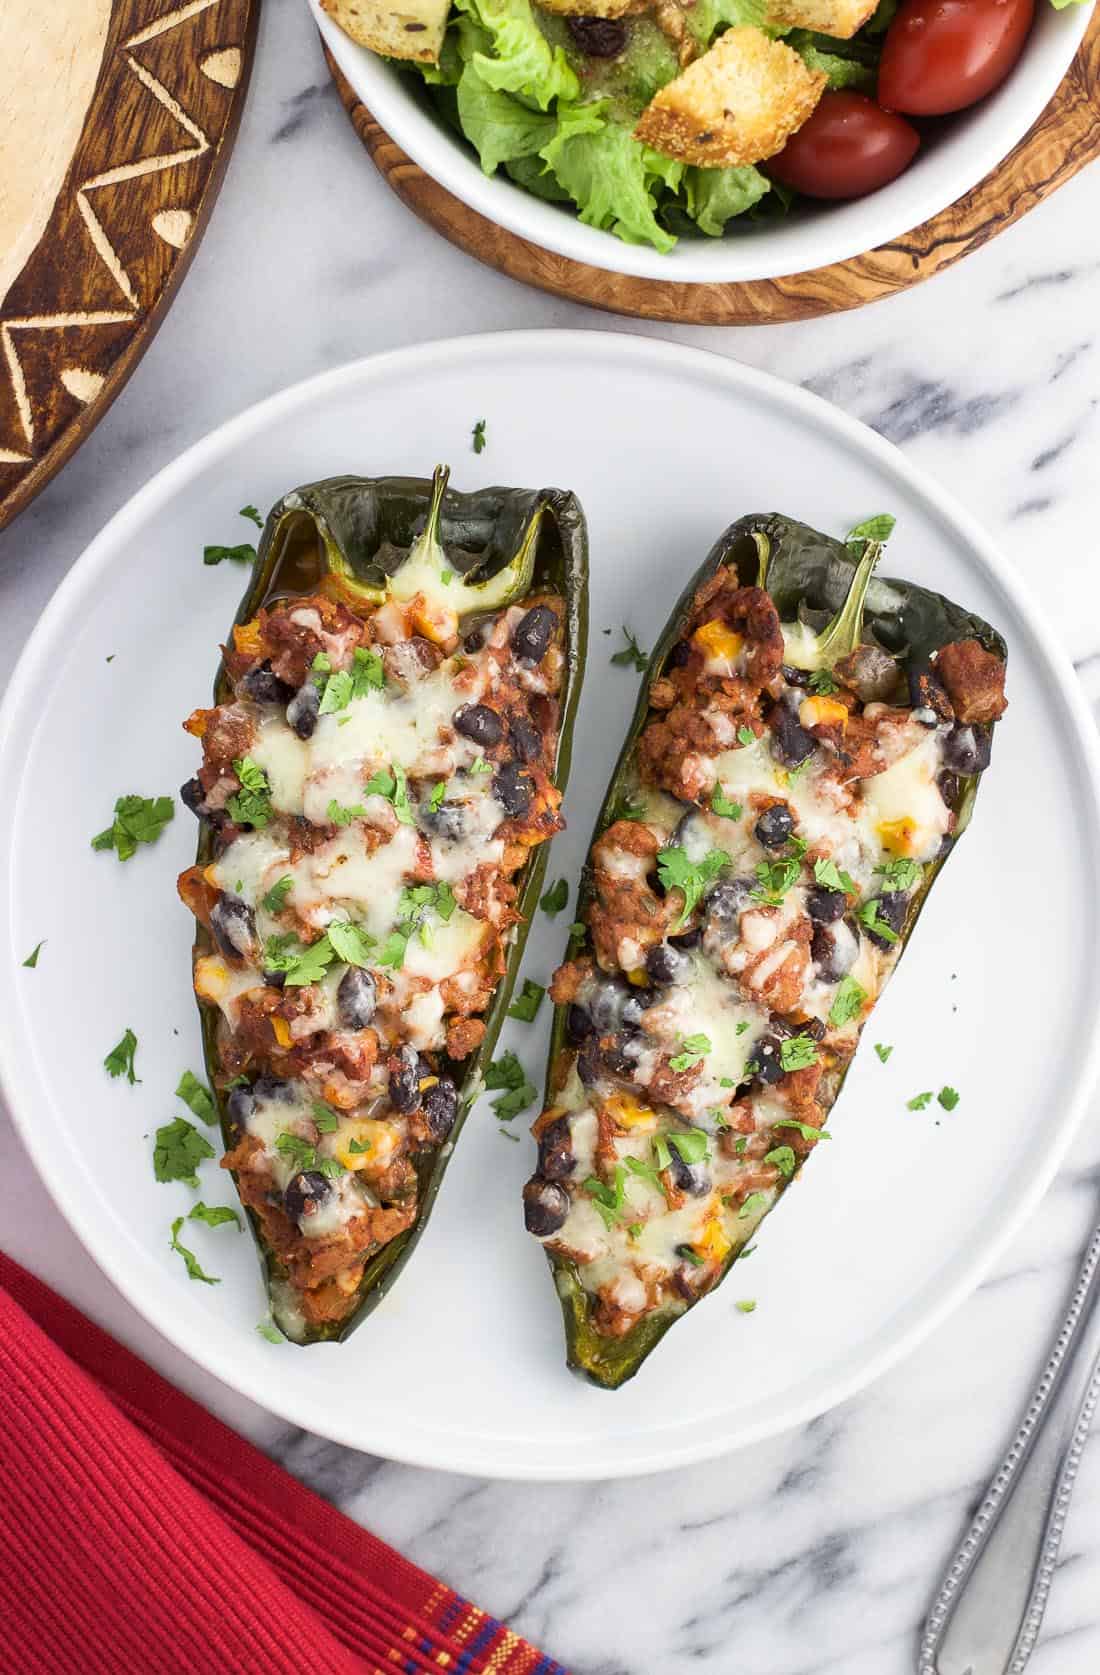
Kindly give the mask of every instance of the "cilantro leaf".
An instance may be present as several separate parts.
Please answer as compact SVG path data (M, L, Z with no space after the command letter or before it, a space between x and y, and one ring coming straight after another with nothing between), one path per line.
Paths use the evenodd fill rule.
M407 778L404 768L395 763L393 767L395 782L395 789L392 800L393 806L399 822L411 826L415 824L414 816L410 805L407 787Z
M608 813L607 822L609 826L620 820L639 822L645 819L645 808L630 793L624 792L617 796Z
M874 1049L880 1061L885 1065L894 1050L893 1045L887 1045L876 1042Z
M284 1335L270 1319L257 1323L256 1332L268 1342L274 1344L279 1344L287 1341Z
M175 1093L199 1119L211 1125L217 1121L217 1113L215 1103L208 1089L190 1070L184 1070Z
M859 522L850 529L845 539L845 544L860 550L864 541L887 542L896 526L896 518L889 514L879 514Z
M180 1243L178 1236L185 1218L181 1215L174 1220L171 1226L170 1248L183 1257L189 1278L208 1284L221 1283L217 1277L206 1274L192 1251Z
M911 1111L922 1111L927 1108L933 1098L933 1093L930 1089L915 1096L907 1102L906 1108Z
M952 1111L957 1107L960 1097L958 1091L949 1086L944 1086L937 1096L938 1102L945 1111Z
M326 934L337 958L348 964L362 968L368 966L370 956L376 945L375 939L359 925L351 922L334 920L329 924Z
M786 1145L774 1148L765 1155L764 1161L777 1167L785 1178L789 1179L794 1173L797 1161L793 1149Z
M352 1136L348 1142L347 1149L349 1154L364 1155L368 1154L373 1149L370 1141L361 1141L357 1136Z
M226 807L232 820L238 824L251 826L257 830L262 830L272 818L271 793L266 771L248 755L233 761L233 767L240 783L240 790L227 798Z
M429 798L428 807L432 813L438 812L445 799L447 784L446 780L439 780L433 788Z
M758 882L757 888L752 893L752 899L768 905L780 905L786 894L799 878L801 867L800 858L795 855L762 861L756 865L755 872Z
M322 715L339 712L347 707L353 695L353 678L350 671L339 671L328 676L317 714Z
M339 1120L337 1115L328 1105L321 1101L313 1101L312 1106L313 1118L318 1131L322 1133L332 1133L337 1131Z
M354 653L351 673L353 698L362 698L371 690L382 690L385 684L384 665L381 653L373 648L357 647Z
M814 870L815 882L821 887L829 890L854 894L858 893L856 884L847 872L839 870L832 859L819 859L814 862Z
M524 979L520 996L514 999L507 1009L507 1016L516 1020L528 1023L533 1021L537 1014L545 993L545 988L529 979Z
M310 945L303 944L292 934L270 937L264 947L263 961L265 970L284 972L286 986L304 986L321 982L328 966L335 957L335 951L327 933Z
M685 924L705 891L726 865L730 865L730 856L724 851L716 848L707 852L699 863L692 863L683 847L675 846L660 850L657 856L659 878L666 890L677 888L683 892L684 905L678 921L680 927Z
M710 805L712 812L719 816L733 820L739 820L743 814L743 805L726 797L720 785L716 784L711 794Z
M626 642L625 647L613 654L610 659L611 664L617 666L632 666L637 673L645 672L649 662L649 654L641 649L634 634L624 625L621 630Z
M377 961L379 966L399 970L403 965L409 939L411 932L394 929L386 938L379 953Z
M817 695L831 695L839 690L838 684L831 671L820 669L811 673L807 684L811 692Z
M292 875L286 875L277 881L262 898L261 905L268 913L275 915L282 912L285 908L294 881Z
M739 742L743 747L748 748L752 746L756 743L756 736L752 729L746 725L742 725L738 728L737 737Z
M819 1128L794 1118L782 1118L775 1121L772 1126L776 1128L794 1128L806 1139L814 1141L831 1139L831 1134L823 1128Z
M483 755L474 760L467 770L470 775L477 776L491 775L494 771L494 763Z
M817 1045L811 1036L803 1032L783 1039L780 1044L780 1062L784 1072L791 1072L806 1068L818 1062L819 1056Z
M189 1211L187 1219L202 1222L209 1226L214 1227L232 1222L241 1231L241 1221L237 1211L227 1206L208 1206L200 1200Z
M203 566L215 566L227 560L244 564L253 564L257 555L255 546L249 543L243 543L236 545L205 545L203 549Z
M312 1143L289 1131L283 1131L276 1137L275 1148L279 1154L289 1160L297 1171L316 1169L318 1164L316 1149Z
M670 1132L666 1137L668 1145L676 1151L684 1164L691 1165L708 1161L710 1156L707 1134L698 1130Z
M707 1034L699 1033L684 1038L681 1044L683 1050L677 1055L669 1060L670 1067L673 1071L680 1072L688 1070L698 1064L706 1054L712 1050L712 1044Z
M32 952L22 963L24 968L34 969L37 965L41 950L45 945L47 939L42 939L36 946Z
M492 1103L492 1108L500 1121L510 1121L530 1106L537 1097L537 1089L525 1078L519 1087L503 1093Z
M566 878L561 878L548 888L540 899L540 906L543 912L552 918L566 907L569 896L569 886Z
M829 1026L840 1028L859 1016L867 996L866 992L854 978L849 975L843 978L836 991L828 1017Z
M113 824L93 838L91 847L98 851L114 849L120 861L125 861L132 857L140 844L153 844L174 815L174 804L172 798L165 796L150 799L135 795L125 795L115 802Z
M364 795L369 796L377 794L392 800L396 784L394 777L388 769L383 768L375 772L364 787Z
M255 505L249 504L240 509L239 515L255 523L258 528L262 529L264 521Z
M857 918L865 927L890 945L899 942L899 935L880 914L881 903L878 898L872 898L859 908Z
M122 1038L109 1052L103 1061L105 1069L112 1078L117 1078L125 1074L129 1083L133 1085L140 1080L135 1073L135 1054L137 1046L137 1037L131 1029L127 1027Z
M197 1189L198 1184L197 1171L199 1163L215 1155L214 1147L188 1120L180 1117L156 1130L153 1156L155 1180L164 1183L180 1180Z
M334 798L329 801L326 810L326 819L331 823L341 828L348 826L353 820L364 817L366 812L364 806L360 804L346 806L341 804Z
M907 858L900 858L887 861L875 868L875 873L883 877L884 886L891 891L905 891L911 888L920 878L922 871L921 864Z
M767 1195L762 1191L756 1191L749 1194L742 1203L738 1212L738 1218L743 1219L755 1213L758 1209L765 1208L768 1202Z
M485 1072L484 1085L487 1091L504 1090L498 1099L492 1102L492 1108L500 1120L507 1121L512 1119L531 1104L536 1097L536 1090L528 1080L524 1069L514 1052L509 1050L490 1063Z
M486 446L486 422L483 418L475 422L472 432L472 447L475 454L481 454Z
M754 1312L757 1306L756 1300L746 1300L738 1300L735 1305L738 1311L744 1314L750 1314Z

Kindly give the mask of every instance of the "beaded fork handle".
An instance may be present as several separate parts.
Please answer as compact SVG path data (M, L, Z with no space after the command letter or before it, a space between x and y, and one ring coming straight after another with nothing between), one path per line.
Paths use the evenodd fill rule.
M924 1627L917 1665L918 1675L1021 1675L1035 1645L1045 1611L1069 1503L1100 1386L1100 1226L1094 1232L1077 1278L1071 1303L1013 1442L993 1477L965 1537L952 1560Z

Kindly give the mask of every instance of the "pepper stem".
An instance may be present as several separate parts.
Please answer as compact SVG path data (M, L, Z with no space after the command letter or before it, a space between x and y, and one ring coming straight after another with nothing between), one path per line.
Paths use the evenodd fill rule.
M830 667L857 648L861 640L867 592L872 575L884 551L884 543L869 540L865 544L862 554L853 575L848 594L841 608L818 637L817 653L819 667Z
M761 589L766 589L767 576L771 557L771 542L768 536L759 531L754 531L752 537L757 549L758 559L756 586Z

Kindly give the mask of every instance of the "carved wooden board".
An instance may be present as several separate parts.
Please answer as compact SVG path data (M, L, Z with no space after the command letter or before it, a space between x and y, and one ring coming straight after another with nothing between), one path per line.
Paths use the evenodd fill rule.
M425 221L462 249L502 272L557 295L627 315L683 323L742 325L792 321L862 306L936 274L996 236L1100 154L1100 8L1069 73L1040 119L997 169L958 202L906 236L853 260L776 280L702 285L655 281L607 272L548 252L499 227L457 200L418 168L373 119L326 52L329 67L348 113L372 160L397 195Z
M0 0L4 16L0 57L0 529L24 507L88 434L128 378L166 311L207 220L235 135L254 47L259 0Z

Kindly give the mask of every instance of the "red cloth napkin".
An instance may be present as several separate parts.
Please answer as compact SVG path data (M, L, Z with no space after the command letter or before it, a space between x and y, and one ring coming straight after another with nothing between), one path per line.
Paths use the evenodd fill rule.
M107 1335L46 1286L0 1252L0 1620L4 1644L22 1675L234 1675L440 1675L568 1675L561 1666L321 1500Z

